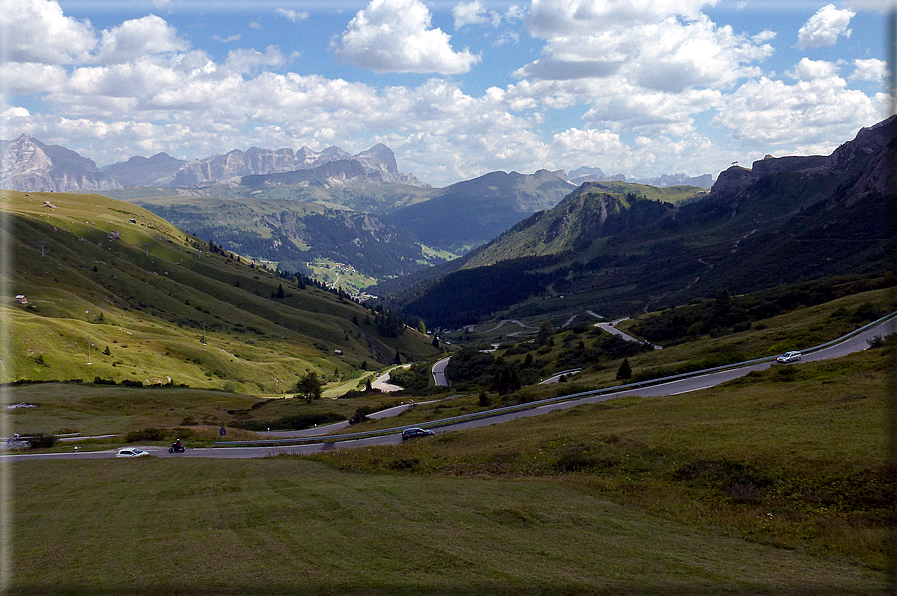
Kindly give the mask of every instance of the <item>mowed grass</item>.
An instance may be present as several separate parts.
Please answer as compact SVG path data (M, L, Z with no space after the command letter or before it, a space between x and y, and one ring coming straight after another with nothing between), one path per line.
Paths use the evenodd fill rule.
M814 593L867 594L883 588L879 575L857 566L815 559L799 552L774 548L696 529L614 503L569 484L536 479L476 478L347 473L302 459L280 458L241 461L173 459L24 462L12 464L15 491L11 591L28 594L563 594L801 594Z

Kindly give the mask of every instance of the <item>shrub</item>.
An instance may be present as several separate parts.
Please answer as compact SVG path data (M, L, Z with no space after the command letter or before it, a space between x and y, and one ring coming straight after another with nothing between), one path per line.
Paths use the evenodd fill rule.
M869 322L876 320L883 315L881 312L873 303L865 302L857 307L853 314L853 321L858 324L860 323Z
M159 441L164 438L164 434L162 430L154 427L149 427L140 430L129 432L126 436L126 442L130 443L146 441Z
M27 437L27 441L31 449L40 449L51 448L57 443L58 439L55 435L35 434Z
M320 413L316 414L311 414L286 416L273 420L268 421L264 420L248 420L231 423L234 427L252 431L264 431L268 429L277 430L300 430L313 427L314 425L344 421L343 417L334 413Z
M877 335L871 339L867 342L870 348L881 348L894 342L895 337L897 337L897 334L890 334L892 335L885 336Z
M368 406L362 406L357 408L355 412L348 422L351 424L356 424L364 421L367 419L367 415L373 413L374 409Z

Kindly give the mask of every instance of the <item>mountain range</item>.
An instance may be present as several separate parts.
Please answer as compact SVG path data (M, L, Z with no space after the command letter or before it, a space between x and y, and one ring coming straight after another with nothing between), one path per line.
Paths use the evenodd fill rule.
M0 151L4 156L4 168L0 174L0 187L25 191L57 191L102 190L141 187L203 188L223 183L230 185L241 184L251 187L253 191L285 184L335 182L355 179L425 188L430 186L419 181L414 175L400 173L395 156L391 149L380 143L353 156L335 145L318 152L304 146L294 152L291 148L267 149L252 147L245 151L236 150L191 161L175 158L163 152L149 157L136 156L124 161L98 168L93 161L59 145L47 145L25 133L14 141L0 141ZM627 178L624 174L606 175L600 168L582 166L568 173L563 170L551 172L562 179L576 185L589 181L626 181L662 187L677 185L689 185L709 188L713 179L710 174L692 177L681 174L666 174L653 178Z
M670 175L666 174L653 178L627 178L625 174L606 175L600 168L583 166L561 176L561 177L576 185L594 181L622 181L653 186L662 188L671 186L686 185L710 189L713 183L713 177L710 173L697 176L688 176L683 173Z
M224 155L217 154L200 160L187 161L174 158L165 153L159 153L149 158L133 157L129 160L100 168L91 160L61 146L47 145L25 133L13 141L0 141L0 151L3 155L3 168L0 172L0 187L24 191L49 191L110 190L143 186L200 188L218 184L238 185L247 177L251 177L247 183L253 190L287 183L284 174L294 173L295 182L311 183L344 182L348 179L422 187L427 187L412 175L399 173L394 153L385 145L379 144L354 156L337 147L330 147L318 153L304 146L297 152L287 148L275 150L252 147L246 151L234 150Z
M742 293L827 277L877 272L894 269L888 200L897 195L897 119L897 115L860 132L827 156L765 157L748 168L734 166L721 173L709 193L676 203L644 192L649 188L622 182L587 182L550 210L534 214L491 242L453 262L435 268L425 280L419 273L417 285L397 292L394 303L427 321L429 326L461 326L500 312L503 318L566 316L587 310L613 316L659 309L712 295L722 289ZM500 278L505 291L492 293L482 289ZM388 283L379 290L390 291Z

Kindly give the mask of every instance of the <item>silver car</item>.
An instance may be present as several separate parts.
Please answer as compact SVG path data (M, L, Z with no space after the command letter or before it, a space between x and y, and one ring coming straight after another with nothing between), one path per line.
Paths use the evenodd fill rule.
M146 457L150 456L150 452L137 448L123 448L118 451L116 458L129 458Z
M801 353L798 351L790 351L783 354L775 359L780 363L790 363L800 361L801 357Z

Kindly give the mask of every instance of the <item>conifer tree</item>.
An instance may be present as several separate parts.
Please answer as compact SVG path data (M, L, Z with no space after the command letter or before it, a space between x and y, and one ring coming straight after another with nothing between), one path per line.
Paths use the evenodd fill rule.
M631 367L628 361L628 358L624 358L624 359L620 366L616 375L616 379L626 380L630 379L632 372Z

